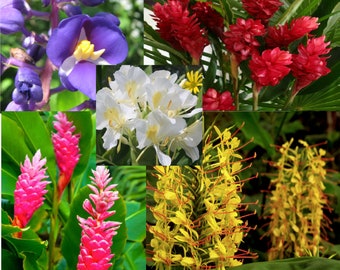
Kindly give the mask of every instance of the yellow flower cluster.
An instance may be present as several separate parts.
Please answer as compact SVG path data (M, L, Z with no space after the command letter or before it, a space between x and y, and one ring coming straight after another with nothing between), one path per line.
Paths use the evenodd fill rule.
M270 260L280 258L280 259L293 256L298 257L310 254L316 256L319 248L321 237L321 230L322 226L328 226L328 222L323 215L323 209L327 204L327 199L323 191L325 189L324 182L326 174L325 165L325 150L313 146L309 146L305 141L299 140L302 147L298 147L292 148L293 138L278 149L281 155L279 160L270 164L276 168L278 173L275 179L272 179L272 183L275 187L272 193L269 204L267 207L267 212L270 217L269 232L271 239L272 247L269 251L268 255Z
M242 264L237 258L252 256L248 251L240 252L239 247L244 233L250 230L242 221L239 213L241 200L239 194L242 184L237 175L242 169L243 157L236 152L241 148L239 139L231 134L229 128L222 132L216 127L214 127L217 136L213 139L211 135L205 137L205 143L203 147L203 158L202 165L193 167L186 166L154 167L155 174L157 178L156 187L148 187L153 190L153 197L156 204L150 209L155 219L155 225L148 228L153 237L150 244L152 248L153 260L157 269L170 269L175 266L179 266L183 269L224 269Z

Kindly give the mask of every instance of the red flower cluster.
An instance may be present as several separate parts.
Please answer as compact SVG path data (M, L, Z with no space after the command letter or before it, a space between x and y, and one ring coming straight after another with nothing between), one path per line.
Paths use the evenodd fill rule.
M318 28L319 24L317 22L318 18L308 16L304 16L296 19L293 19L289 26L288 23L281 25L277 27L272 26L268 27L268 33L266 37L266 44L268 48L282 47L286 47L292 42L308 34L312 31Z
M232 52L237 58L239 62L246 59L255 52L257 52L257 50L260 45L259 41L256 38L256 36L263 36L265 33L265 28L261 21L259 20L237 18L236 24L230 26L230 30L225 32L223 41L228 51Z
M205 46L209 44L208 38L206 36L206 31L200 28L198 20L195 14L190 15L188 8L189 1L170 0L163 5L156 3L153 7L154 16L160 37L170 43L177 50L187 51L191 56L195 63L199 62Z
M203 26L207 27L207 29L211 31L219 37L221 38L223 37L224 27L224 20L222 16L215 10L212 7L212 2L197 2L192 6L192 10L196 15L196 16Z
M252 58L249 63L249 67L252 72L251 78L255 81L257 86L257 90L259 91L263 88L261 87L270 85L274 86L278 84L281 80L284 77L291 71L289 66L292 62L292 55L287 51L280 50L277 46L275 49L270 49L263 51L262 55L254 54Z
M263 23L267 23L268 21L279 8L282 4L283 5L280 1L281 0L242 0L243 6L243 7L250 15L256 19L260 19Z
M212 111L217 110L215 111L229 110L227 111L235 110L235 106L233 104L233 99L230 92L228 91L221 93L217 92L214 88L209 88L205 94L203 96L203 110L206 111Z
M291 66L293 76L296 77L296 83L293 95L312 82L329 73L330 69L325 65L327 65L326 60L329 57L323 57L330 52L330 48L328 48L330 42L325 42L325 35L317 38L312 38L307 41L307 45L305 46L301 44L299 45L298 50L299 54L293 56L293 62Z

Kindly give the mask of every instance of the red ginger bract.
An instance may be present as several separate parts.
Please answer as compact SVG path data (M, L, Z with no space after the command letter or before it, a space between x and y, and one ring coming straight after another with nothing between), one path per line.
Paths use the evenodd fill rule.
M290 67L292 56L289 52L280 50L277 46L274 50L267 50L263 51L262 55L254 54L252 58L249 63L249 67L252 73L251 78L256 82L257 90L260 91L263 86L267 86L271 85L274 86L278 84L290 71Z
M153 7L154 16L153 17L156 22L160 37L170 43L175 49L187 51L191 56L195 63L199 63L204 47L209 44L205 30L200 28L197 17L195 15L190 15L188 9L188 1L183 2L175 0L170 0L163 5L156 3Z
M87 186L95 193L90 195L91 202L87 199L83 202L83 207L91 216L86 219L77 216L82 229L80 249L80 253L78 259L77 270L105 270L110 268L112 264L110 261L115 255L111 253L112 239L115 234L116 235L120 226L120 222L108 221L103 220L115 214L115 211L108 211L113 206L115 201L119 199L118 195L118 191L113 191L111 190L117 186L115 184L109 185L111 180L108 169L103 166L97 166L96 170L91 172L93 172L92 183Z
M66 114L59 112L55 116L56 121L53 122L54 128L58 131L52 135L52 141L56 158L57 164L60 171L60 174L58 182L58 193L60 198L65 188L70 181L74 170L78 162L80 157L80 153L79 144L80 134L73 134L76 128L71 121L68 121Z
M318 79L322 76L326 75L331 71L327 66L326 59L329 57L322 57L330 52L330 48L327 48L330 42L325 42L325 36L321 36L321 37L309 39L306 46L300 44L298 48L299 55L293 55L293 62L291 66L293 76L296 77L296 83L293 94L295 94L303 88L310 84L312 82Z
M235 110L235 106L233 104L233 99L230 92L226 91L222 93L217 92L214 88L209 88L205 94L203 96L203 110L206 111L212 111L217 110L215 111L220 111L229 110L227 111Z
M219 37L223 38L224 24L224 20L222 16L217 11L212 8L213 3L211 2L197 2L191 7L198 19L202 24Z
M227 49L228 50L236 55L238 62L245 60L251 55L255 52L257 52L257 49L260 45L259 41L255 37L259 36L263 36L265 33L265 29L263 25L260 20L247 19L247 20L241 18L237 18L236 24L230 26L230 30L225 32L223 41Z
M308 34L312 31L318 28L319 24L317 22L318 18L316 17L305 16L295 19L293 19L289 26L288 23L282 25L277 26L279 27L269 26L268 29L268 34L266 38L266 43L267 47L271 48L280 47L286 47L292 42Z
M265 24L270 19L279 8L283 4L278 0L242 0L243 6L244 9L253 17L257 19L261 19Z
M43 168L46 163L46 158L41 159L41 153L39 149L32 159L32 163L27 155L23 165L20 165L21 174L19 175L18 179L14 193L14 214L13 225L22 228L24 228L30 220L35 211L42 206L44 200L44 196L47 192L46 185L51 182L47 181L41 181L48 177L45 173L47 168Z

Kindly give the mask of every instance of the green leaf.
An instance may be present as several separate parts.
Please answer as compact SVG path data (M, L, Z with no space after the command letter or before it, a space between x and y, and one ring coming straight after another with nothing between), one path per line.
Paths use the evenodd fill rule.
M13 254L13 253L6 249L2 249L1 252L1 269L20 270L22 270L23 269L22 264L22 260L18 257Z
M11 119L10 116L14 116L16 114L12 112L2 112L2 130L1 134L2 138L2 151L4 156L5 154L7 158L8 156L8 160L2 159L2 165L7 163L13 166L19 167L20 163L24 161L25 157L28 153L30 155L32 154L30 150L27 146L24 139L25 138L25 134L24 130L20 127L18 123Z
M233 118L235 123L239 126L244 122L245 123L241 130L244 135L245 135L247 139L251 139L254 138L254 143L259 145L269 153L269 155L273 155L275 152L274 148L272 146L274 143L272 138L268 132L261 126L261 124L259 120L260 114L255 112L251 113L247 112L233 112L231 114Z
M1 228L1 232L2 236L5 236L16 232L20 232L22 230L19 227L15 226L2 224Z
M340 261L325 258L317 257L319 258L313 257L302 257L300 258L296 258L272 261L260 262L251 263L236 267L233 268L233 270L271 270L275 269L286 270L306 270L335 269L340 269Z
M323 32L326 36L327 38L327 40L331 41L331 47L335 47L340 46L340 3L338 3L334 8L332 12L334 15L329 18L327 24L327 25Z
M24 140L26 144L31 150L32 154L36 152L39 148L41 150L42 158L46 157L47 161L46 164L48 173L53 182L56 178L56 165L54 151L52 145L50 132L48 130L44 122L38 112L21 112L19 113L14 113L15 118L17 123L20 127L24 133L22 138L18 138L15 140ZM9 134L13 137L11 130ZM21 159L20 162L24 162L24 159ZM31 124L34 123L34 125Z
M124 270L141 270L146 268L146 260L145 251L142 243L138 242L132 242L128 241L124 252Z
M127 211L126 224L128 232L128 240L142 242L144 239L146 235L146 210L145 206L141 208L141 204L137 202L128 202L126 203Z
M275 13L271 20L271 24L274 25L279 24L283 24L289 21L293 18L310 15L317 9L320 4L322 0L287 0L282 8Z
M20 171L19 167L14 166L7 162L3 162L2 165L2 179L1 192L4 196L5 194L8 195L13 196L18 176L19 176L20 172ZM3 159L4 160L5 160L4 156Z
M80 247L81 229L78 222L77 217L87 218L89 215L82 207L84 200L89 198L89 193L90 195L91 191L87 186L81 189L75 197L72 202L70 210L70 215L69 219L64 228L61 246L61 251L67 262L69 269L76 269L76 265L78 260L78 256L80 251ZM119 257L124 248L126 242L127 236L125 221L126 210L124 202L122 198L118 199L112 209L116 211L116 214L107 219L108 220L121 222L121 225L113 239L113 244L111 250L115 255L115 258Z
M22 239L16 238L6 235L3 238L7 245L11 246L21 258L23 258L27 255L28 255L36 260L41 256L43 251L47 249L45 243L40 240L36 239Z
M86 100L88 100L88 97L81 92L79 91L63 91L59 93L51 96L49 104L50 104L50 110L53 111L67 111L79 105L85 101Z

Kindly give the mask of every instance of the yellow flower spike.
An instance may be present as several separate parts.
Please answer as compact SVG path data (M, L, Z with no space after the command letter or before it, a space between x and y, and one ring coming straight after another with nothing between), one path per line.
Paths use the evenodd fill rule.
M240 208L246 207L244 202L241 207L241 198L239 194L242 188L242 182L239 178L238 173L248 167L243 168L244 159L237 151L243 147L240 141L230 129L220 130L215 125L211 133L206 132L203 148L203 160L202 165L193 167L185 166L154 167L155 177L153 181L154 191L155 206L148 207L151 211L156 221L154 225L150 226L149 231L158 242L156 243L152 240L150 244L153 249L150 254L161 250L168 252L168 243L163 248L162 241L169 241L172 246L171 255L168 254L168 260L162 263L157 256L154 260L156 269L161 269L165 266L176 267L183 269L223 269L241 264L242 257L255 257L254 255L243 251L239 254L238 249L244 234L250 230L243 222L239 214ZM171 236L173 240L168 240Z
M299 140L301 147L292 148L293 139L283 144L279 149L281 156L277 162L270 163L277 171L277 175L271 182L276 186L271 195L270 202L265 209L271 220L269 226L268 234L271 237L272 247L269 251L269 259L281 259L293 256L298 257L305 256L309 254L316 256L316 251L320 248L322 227L329 227L329 221L323 218L323 208L327 206L327 200L323 191L325 187L323 182L326 176L326 171L324 167L326 163L324 157L326 154L325 150L317 148L317 145L312 146L303 140Z
M199 71L190 71L186 73L187 80L183 83L183 88L188 90L192 92L194 94L196 94L200 92L200 89L203 85L203 74Z

